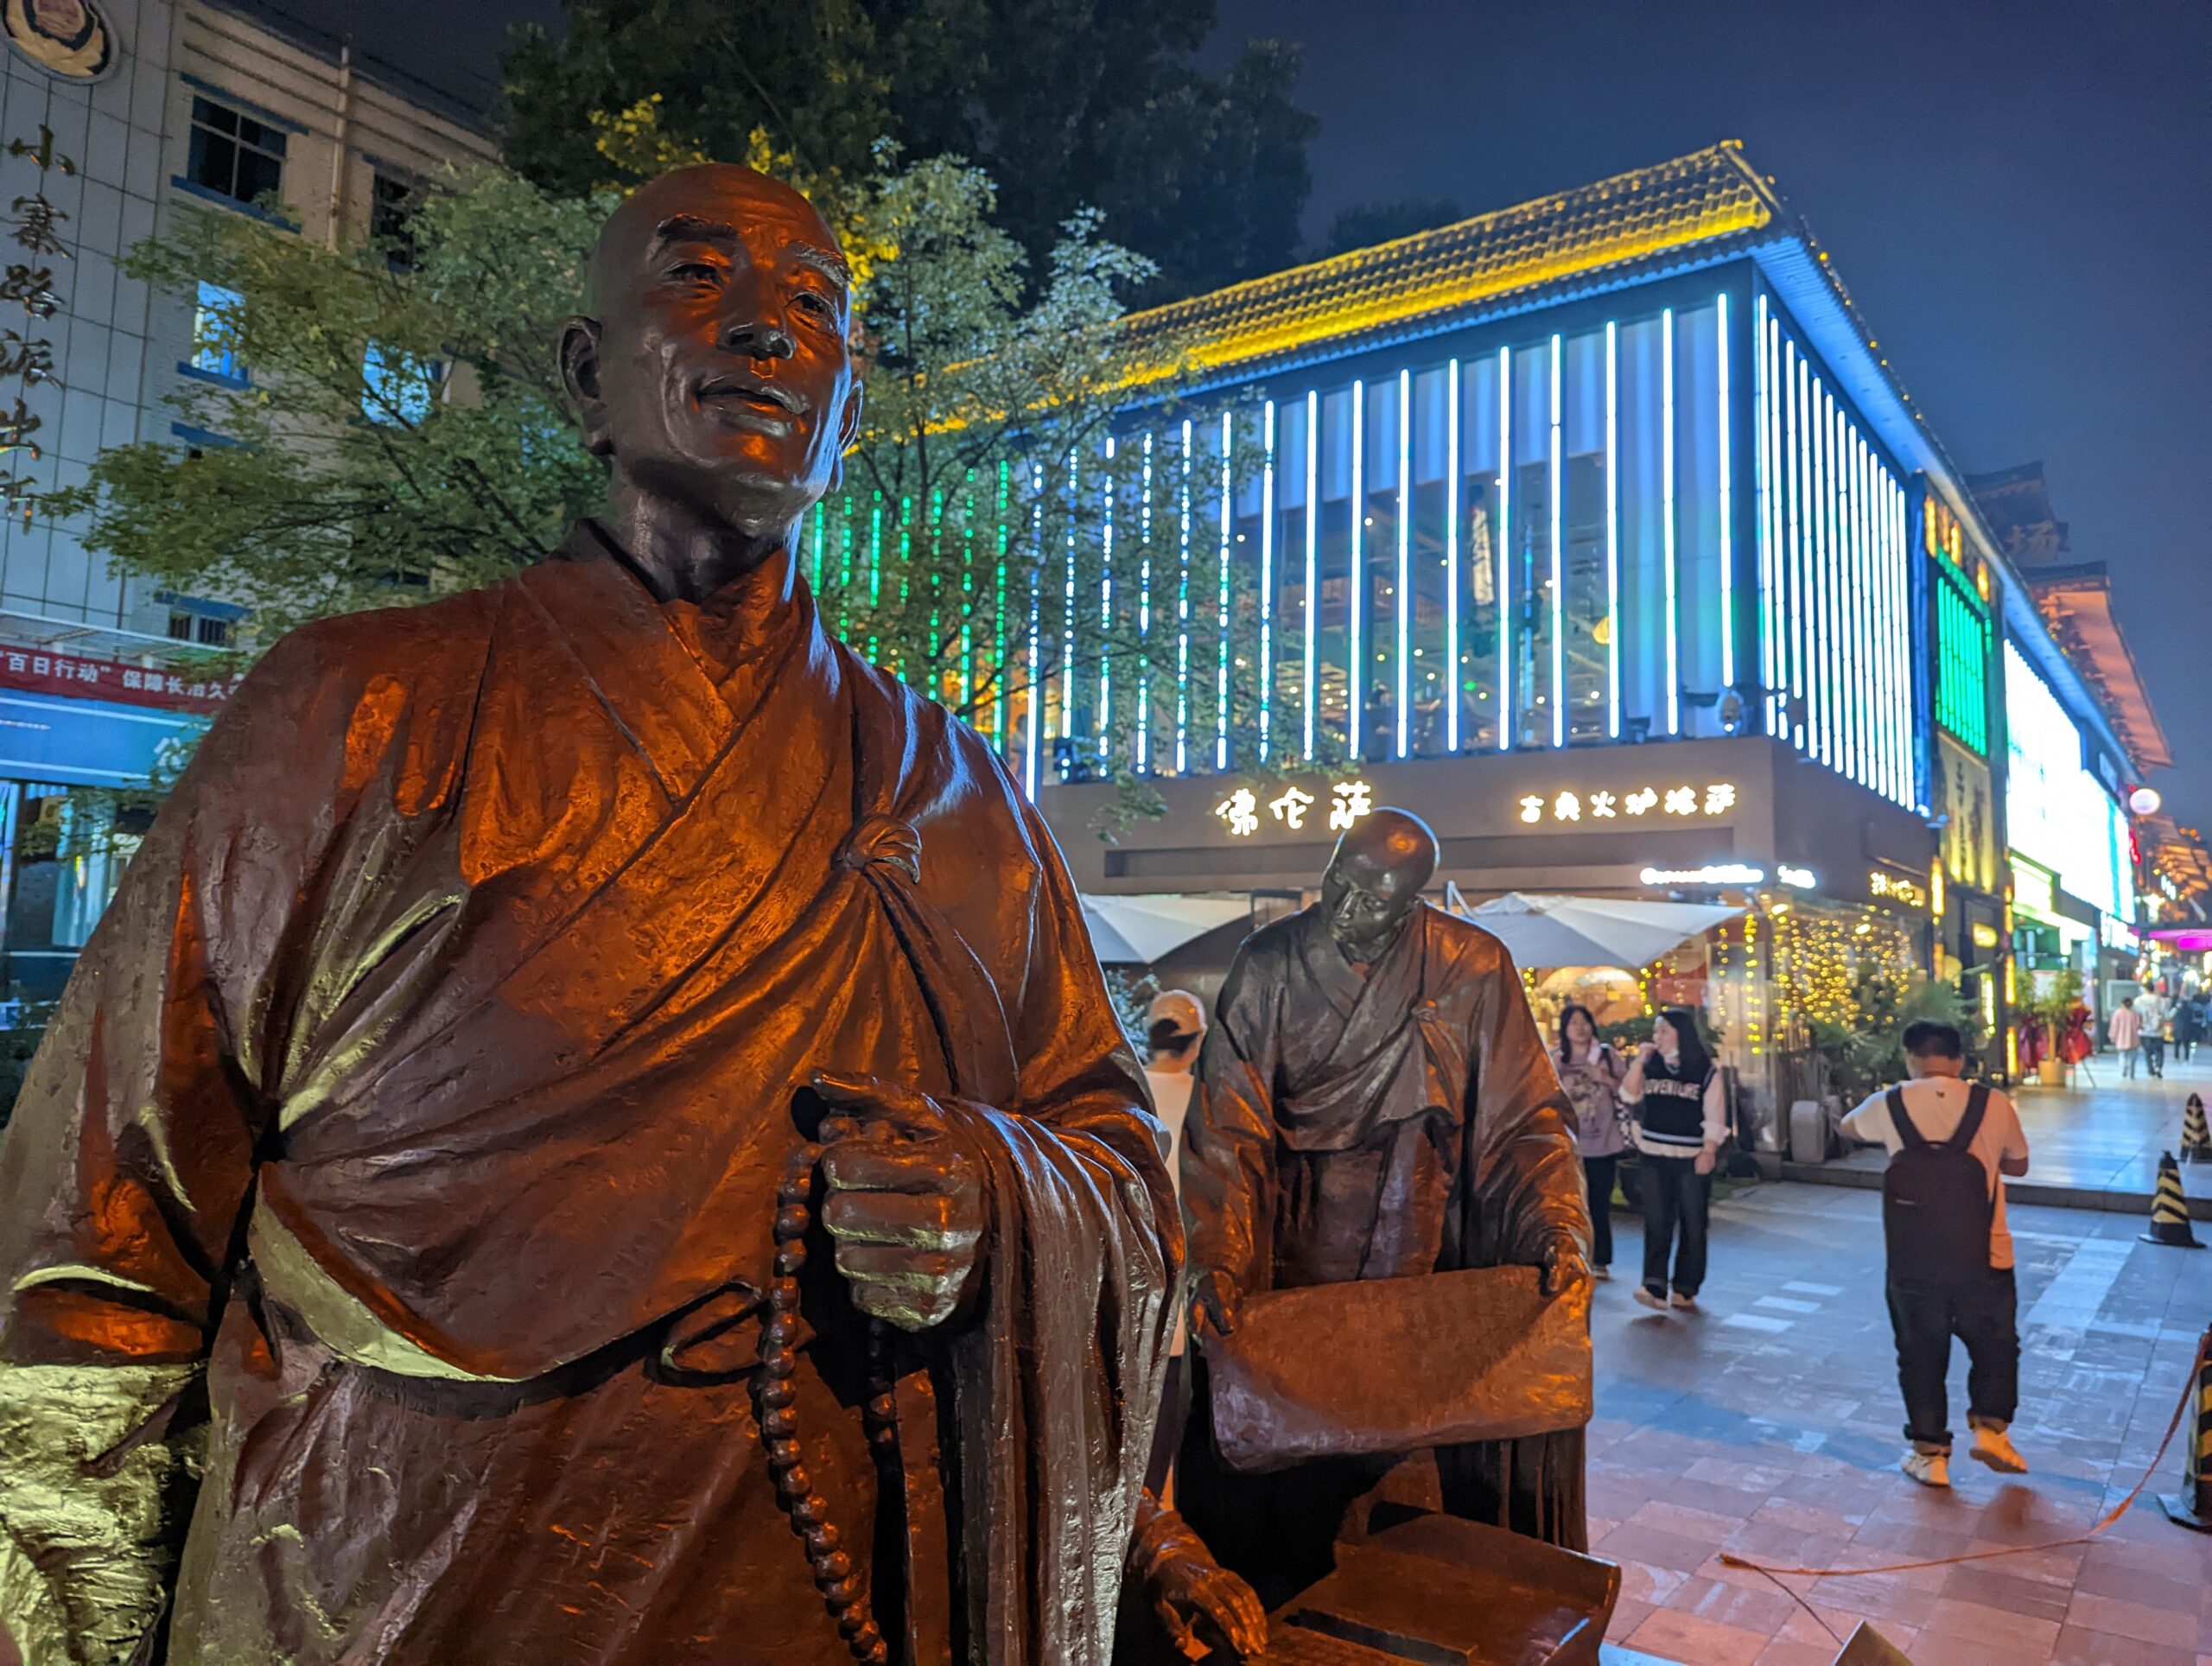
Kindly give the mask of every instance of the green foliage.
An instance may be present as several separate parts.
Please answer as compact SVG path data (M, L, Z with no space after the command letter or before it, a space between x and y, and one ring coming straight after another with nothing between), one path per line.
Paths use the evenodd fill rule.
M1446 226L1465 218L1465 211L1454 200L1443 198L1408 198L1357 205L1341 211L1333 219L1322 243L1324 255L1333 256Z
M2074 1005L2082 998L2085 983L2081 971L2069 966L2051 974L2036 975L2037 992L2029 1003L2030 1008L2044 1023L2055 1048L2056 1038L2065 1030Z
M51 1016L51 1003L24 1003L12 1028L0 1029L0 1129L5 1129L30 1063Z
M1984 1044L1979 1010L1950 983L1916 976L1901 977L1885 971L1870 971L1855 982L1852 995L1856 1021L1847 1025L1818 1018L1809 1020L1814 1046L1828 1057L1849 1094L1860 1094L1903 1079L1907 1073L1902 1037L1909 1025L1923 1020L1952 1025L1960 1030L1969 1061L1979 1054Z
M191 294L203 279L243 297L200 327L247 370L247 386L195 384L175 402L183 422L238 442L191 450L153 442L104 453L72 507L89 513L87 544L159 583L246 603L258 646L303 620L491 583L546 554L604 493L604 465L584 452L563 397L554 347L563 320L583 306L582 258L614 198L557 199L509 173L481 171L441 180L410 225L413 263L404 273L373 245L328 250L236 214L184 211L170 234L135 251L131 269L153 283ZM1148 341L1139 368L1113 327L1125 291L1151 276L1150 263L1102 237L1096 213L1071 217L1039 274L996 217L996 190L983 171L946 157L899 168L882 146L867 177L843 181L839 230L870 258L854 345L867 396L863 432L844 464L846 489L812 521L811 568L828 620L857 646L1001 740L1039 682L1066 675L1063 602L1071 562L1083 597L1098 595L1105 499L1070 489L1067 459L1096 454L1137 379L1168 427L1184 361L1174 342ZM1078 633L1086 687L1102 660L1143 660L1132 617ZM661 144L650 104L612 146ZM855 525L876 527L876 561L852 559ZM834 518L848 535L842 559L825 559L824 527ZM1165 466L1152 506L1167 525Z
M1200 73L1191 59L1213 32L1215 6L1187 0L803 0L780 8L732 8L726 0L569 0L564 29L522 31L505 60L505 147L511 163L549 190L574 195L621 176L599 138L604 125L658 95L658 131L683 151L738 160L760 133L824 188L866 179L878 140L888 137L913 156L963 156L1001 181L1001 222L1041 272L1071 212L1085 204L1102 212L1120 238L1156 263L1144 299L1190 293L1276 269L1292 259L1309 181L1304 149L1316 124L1290 102L1296 51L1277 42L1250 42L1222 74Z
M175 400L180 421L236 442L183 451L168 442L143 442L103 452L68 509L92 516L86 543L127 569L183 590L225 595L250 607L262 642L305 619L402 601L493 581L543 554L603 491L601 467L582 450L563 403L553 347L560 321L581 304L582 257L610 201L555 200L510 175L488 171L444 179L416 214L412 271L395 271L385 249L365 245L334 251L238 215L185 209L168 234L133 251L129 270L154 284L190 294L202 279L245 297L201 326L247 369L245 389L195 384Z

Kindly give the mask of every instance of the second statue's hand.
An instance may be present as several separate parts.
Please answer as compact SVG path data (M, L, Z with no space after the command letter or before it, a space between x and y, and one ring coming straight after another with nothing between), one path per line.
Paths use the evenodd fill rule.
M817 1072L810 1085L831 1109L822 1127L821 1172L828 1192L820 1218L835 1242L835 1260L861 1310L912 1332L943 1324L956 1314L973 1284L982 1258L986 1208L984 1170L962 1149L940 1103L924 1092L871 1076Z

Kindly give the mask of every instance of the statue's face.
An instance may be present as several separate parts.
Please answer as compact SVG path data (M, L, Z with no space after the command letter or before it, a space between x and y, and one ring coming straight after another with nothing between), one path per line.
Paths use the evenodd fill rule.
M848 276L831 232L804 197L748 169L719 166L686 169L646 185L611 219L594 258L597 321L576 320L563 343L564 367L592 449L612 457L616 473L640 492L677 500L707 518L757 532L791 524L836 483L841 456L857 428L861 402L849 354Z
M1382 854L1367 849L1340 847L1322 878L1322 905L1332 936L1349 959L1370 963L1388 949L1401 925L1420 901L1424 876L1388 861Z

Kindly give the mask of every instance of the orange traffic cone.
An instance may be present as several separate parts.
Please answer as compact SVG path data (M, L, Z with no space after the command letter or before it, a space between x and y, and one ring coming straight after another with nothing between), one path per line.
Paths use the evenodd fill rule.
M2204 1104L2200 1096L2193 1091L2188 1097L2185 1105L2180 1156L2181 1162L2212 1161L2212 1129L2209 1131Z
M2174 1247L2203 1247L2193 1234L2177 1160L2171 1152L2161 1156L2149 1230L2141 1236L2144 1241Z

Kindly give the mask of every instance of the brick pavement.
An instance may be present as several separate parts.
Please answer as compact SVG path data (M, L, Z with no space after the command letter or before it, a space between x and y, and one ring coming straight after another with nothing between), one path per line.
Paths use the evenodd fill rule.
M2212 1319L2212 1255L2140 1243L2139 1218L2018 1205L2009 1212L2017 1240L2024 1352L2017 1443L2032 1466L2027 1477L2002 1477L1965 1459L1964 1355L1955 1358L1950 1391L1960 1454L1951 1491L1924 1489L1898 1472L1903 1418L1884 1297L1878 1196L1864 1192L1777 1183L1745 1191L1715 1206L1712 1274L1698 1317L1653 1315L1630 1301L1640 1224L1622 1219L1614 1281L1599 1286L1593 1316L1598 1376L1589 1473L1593 1548L1622 1563L1624 1588L1610 1639L1653 1656L1702 1666L1826 1666L1862 1616L1925 1666L2212 1666L2212 1540L2172 1526L2148 1497L2093 1544L1892 1574L1783 1581L1808 1599L1819 1619L1761 1574L1722 1567L1719 1549L1810 1567L1866 1567L2066 1536L2083 1530L2134 1482L2164 1432L2201 1332ZM2172 1491L2179 1472L2177 1447L2148 1491Z

